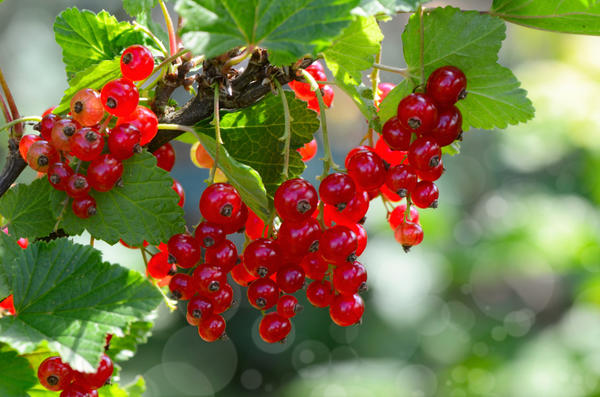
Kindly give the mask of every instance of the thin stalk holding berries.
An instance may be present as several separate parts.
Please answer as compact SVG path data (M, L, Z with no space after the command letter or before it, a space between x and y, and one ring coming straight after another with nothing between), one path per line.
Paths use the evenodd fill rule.
M18 119L13 120L4 125L0 126L0 131L2 131L6 129L8 129L18 124L20 124L26 122L39 122L41 121L41 117L37 116L25 116L27 117L22 117Z
M281 85L277 79L273 80L277 87L279 94L281 98L284 112L284 135L279 139L285 141L284 148L284 164L282 172L282 175L287 181L289 173L288 171L289 169L290 148L291 138L291 119L288 101L284 91Z
M214 124L215 132L215 137L216 145L214 162L213 166L211 170L209 179L211 184L214 183L215 174L218 167L219 156L220 146L223 144L221 136L220 127L220 107L219 102L220 88L218 83L216 82L214 92L214 103L213 119L212 123Z

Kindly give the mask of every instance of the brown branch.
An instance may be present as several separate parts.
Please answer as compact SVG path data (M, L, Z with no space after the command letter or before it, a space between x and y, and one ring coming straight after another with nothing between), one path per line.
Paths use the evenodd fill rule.
M22 158L20 154L17 141L13 138L9 138L9 151L5 165L0 175L0 197L9 189L16 179L23 171L27 165L27 164Z

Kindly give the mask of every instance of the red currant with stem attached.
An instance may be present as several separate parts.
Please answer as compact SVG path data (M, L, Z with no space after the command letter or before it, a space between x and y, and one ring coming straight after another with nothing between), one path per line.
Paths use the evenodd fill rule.
M310 283L306 291L306 295L308 300L313 306L321 308L326 307L332 302L334 296L332 290L332 286L330 282L325 280L318 281L316 280Z
M336 291L341 294L352 294L366 290L367 272L364 266L360 262L356 261L355 262L342 264L334 269L332 281L333 281L333 286Z
M441 149L435 140L429 137L423 137L414 141L409 148L408 157L409 163L417 169L426 170L437 167L436 166L440 163L442 154Z
M89 127L98 124L102 119L104 115L104 110L99 92L93 89L86 88L77 92L72 98L70 103L71 117L83 126Z
M276 280L277 284L282 291L286 293L293 293L299 290L304 286L305 278L305 273L303 269L298 265L291 265L280 269L276 275Z
M156 279L161 279L170 275L172 270L172 265L169 261L169 254L166 252L159 252L153 256L148 262L147 269L147 273L152 277Z
M435 128L431 132L430 136L435 139L439 146L447 146L454 142L459 136L462 131L462 116L460 111L455 106L451 106L440 111L439 116L439 120Z
M249 213L245 225L245 231L248 237L252 240L258 239L263 236L263 230L267 236L271 228L267 228L265 231L265 224L260 217L259 217L249 208Z
M51 164L57 162L59 158L58 154L52 145L47 141L43 140L39 140L30 145L27 155L27 162L31 168L37 171L42 172L46 172Z
M297 81L293 81L289 83L290 87L294 92L297 97L305 101L309 101L311 99L315 97L315 93L311 89L310 84L306 82ZM320 81L326 81L327 77L322 66L319 61L315 61L305 69L315 80ZM320 85L321 87L324 85Z
M307 277L313 280L322 280L324 277L328 269L328 264L323 259L320 254L321 253L315 252L317 253L310 253L304 256L301 261L300 264L304 271L306 276Z
M205 221L200 223L197 227L195 231L195 237L197 241L201 246L205 248L209 248L214 246L222 242L225 238L225 234L221 226L215 223Z
M299 221L308 218L314 213L317 208L318 200L318 196L314 186L305 180L300 178L294 178L286 181L279 186L274 195L274 205L280 218L283 220Z
M124 123L117 126L112 129L108 137L108 145L110 153L118 160L125 160L131 157L134 153L138 153L142 151L140 144L139 145L141 135L139 130L133 125L128 123Z
M281 260L281 250L279 244L275 241L264 238L260 238L247 245L244 251L244 264L247 270L253 275L259 277L266 277L277 271Z
M201 250L195 238L186 234L175 234L168 240L168 249L169 255L173 257L170 261L171 263L176 262L178 266L185 269L194 267L201 259Z
M369 208L369 196L367 192L357 190L353 198L349 201L344 209L340 211L334 207L326 204L324 207L324 216L326 224L331 225L331 222L338 224L349 226L360 222L365 216Z
M334 263L353 262L355 259L358 246L356 236L352 230L345 226L341 225L336 225L324 231L321 237L319 247L319 251L322 257L328 262Z
M329 308L330 317L334 323L340 326L349 326L358 323L361 319L364 312L364 303L361 297L357 294L351 295L337 295L333 300Z
M94 198L88 195L83 197L74 199L72 203L72 209L74 214L81 219L85 219L96 214L97 213L96 202Z
M384 139L381 138L377 140L375 147L375 151L383 160L391 165L395 165L408 162L406 160L407 152L403 151L396 150L392 150L387 144Z
M416 173L420 180L429 181L433 182L439 179L442 175L445 170L442 159L436 167L426 170L422 170L416 169Z
M150 50L142 45L132 45L124 50L120 60L120 66L122 75L129 80L136 81L144 80L151 75L154 67L154 59Z
M303 162L307 162L311 160L316 154L318 149L318 145L316 139L313 138L311 141L305 144L300 148L296 149L300 154Z
M155 151L153 153L157 160L157 166L167 171L171 171L174 165L175 161L175 152L171 144L167 143L160 147Z
M114 368L113 363L109 356L103 353L98 367L94 373L83 373L76 371L75 374L75 383L81 386L86 387L90 389L97 389L103 386L109 380L113 373Z
M192 281L191 276L183 273L176 273L171 279L169 283L169 288L173 297L179 300L187 300L192 297L195 292Z
M204 341L209 342L213 342L223 337L224 335L226 324L225 320L220 314L213 314L204 319L201 320L198 325L198 331L200 336Z
M48 169L48 174L47 174L49 182L55 189L63 191L66 189L68 179L74 172L70 166L64 163L60 162L54 162Z
M465 74L458 68L453 66L443 66L432 72L427 81L426 91L433 99L437 103L444 107L449 106L466 97L467 93L466 91L467 81Z
M178 182L178 181L174 180L173 181L172 189L177 193L179 197L178 206L182 207L183 208L185 201L185 192L182 185Z
M19 142L19 151L23 160L27 161L27 153L30 147L33 143L42 139L40 136L32 134L28 134L30 135L23 135Z
M386 177L386 184L390 189L401 197L405 197L409 195L417 184L417 176L416 169L410 165L399 164L391 167L388 171Z
M349 174L358 186L364 190L371 190L379 188L385 181L386 167L383 161L376 153L363 151L365 152L359 152L353 155L348 162L347 169Z
M360 146L355 147L348 152L345 159L345 166L347 170L349 163L349 162L352 157L356 154L362 152L372 152L375 150L371 147L362 145Z
M396 229L404 220L406 212L406 203L402 203L395 207L394 209L389 215L388 221L392 230L396 230ZM419 219L419 215L418 211L413 204L410 208L409 220L413 222L418 223Z
M54 126L57 121L61 120L61 116L51 113L43 116L39 124L35 128L40 131L41 138L49 142L51 139L51 132Z
M42 386L51 391L57 391L65 389L71 382L74 372L68 364L63 362L59 356L54 356L46 359L42 362L38 368L37 375Z
M420 181L415 187L411 195L412 202L419 208L437 208L438 205L439 191L435 183L428 181Z
M389 147L389 148L393 150L404 151L408 150L411 142L412 132L409 128L403 127L396 116L395 116L386 121L382 128L382 138Z
M221 224L231 223L236 220L235 215L241 208L243 203L239 194L232 185L225 183L216 183L207 187L202 194L200 200L199 205L200 211L204 218L209 221L214 223Z
M331 107L334 97L335 93L332 87L328 85L325 85L320 88L324 104L327 108ZM316 93L312 98L308 100L307 108L316 111L319 115L320 109L318 99Z
M324 203L335 206L340 210L344 209L349 201L354 197L356 191L356 187L353 179L346 174L337 172L328 175L322 180L319 186L319 196Z
M238 260L238 254L237 249L234 243L227 239L223 239L222 241L206 249L205 260L208 264L219 267L227 274L236 264Z
M61 392L59 397L98 397L98 392L94 389L90 389L84 386L75 383L69 385Z
M89 192L91 188L86 177L81 174L77 173L72 175L66 180L65 190L68 195L73 198L82 198L88 196Z
M220 267L209 264L201 264L193 271L192 281L196 290L202 293L209 295L212 293L219 291L222 285L227 283L226 279L227 273Z
M105 192L111 190L120 179L123 173L123 164L118 160L109 154L104 154L91 161L87 171L87 175L88 181L92 188L100 192Z
M220 314L224 312L230 308L233 302L233 289L228 283L224 283L221 287L216 293L210 294L210 298L212 302L213 308L213 313Z
M286 318L291 318L304 309L298 302L297 298L292 295L282 295L278 300L276 309L278 314Z
M282 254L288 258L300 258L309 252L313 252L317 251L319 244L319 240L321 233L321 229L317 220L313 218L309 218L305 220L297 222L289 221L282 222L278 234L278 242L280 247L284 247Z
M426 134L436 126L438 119L438 110L434 100L426 94L420 93L413 93L402 99L398 106L398 112L397 114L398 120L403 127L412 131L419 135Z
M118 118L116 124L117 126L121 124L128 123L136 127L140 131L141 135L139 144L143 146L150 142L156 135L158 131L158 119L153 111L139 104L134 111L128 115Z
M92 161L100 156L104 147L104 139L98 132L93 129L88 127L85 127L78 130L71 138L71 151L73 155L83 161Z
M206 317L213 313L213 306L212 301L208 298L201 295L197 295L189 299L187 309L187 313L193 317L198 319Z
M421 243L423 239L423 230L419 223L408 221L404 221L395 229L394 235L396 239L402 246L405 252L409 252L410 248Z
M239 263L235 265L231 271L231 275L234 281L239 285L243 287L247 286L257 278L249 272L246 268L243 263Z
M53 128L51 132L51 142L55 149L66 152L69 152L71 149L71 138L75 133L79 127L78 123L71 119L61 119L55 123Z
M101 91L101 99L105 110L112 115L119 117L127 116L135 110L138 105L139 99L138 89L133 82L125 78L121 78L109 82L105 84Z
M279 297L279 288L276 282L269 278L259 278L252 282L248 287L247 292L248 302L254 307L260 310L265 310L271 308L276 304Z
M261 320L259 326L259 335L265 342L270 343L281 342L291 332L291 323L289 319L280 315L276 311L265 315Z

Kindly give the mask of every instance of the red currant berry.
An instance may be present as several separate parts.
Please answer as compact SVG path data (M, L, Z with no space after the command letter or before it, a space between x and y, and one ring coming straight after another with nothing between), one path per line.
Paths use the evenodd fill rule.
M87 373L75 372L75 384L85 387L89 389L97 389L105 385L105 383L109 380L113 373L114 368L113 363L109 356L103 353L99 365L94 373Z
M257 278L249 272L246 268L243 263L239 262L241 263L236 264L231 271L231 275L234 281L239 285L243 287L246 287Z
M276 312L272 312L265 315L261 320L259 326L259 335L265 342L270 343L280 342L291 332L291 323L289 319L282 316Z
M83 126L90 127L99 123L102 119L104 115L104 110L99 92L88 87L77 92L72 98L70 103L71 117Z
M357 246L356 256L360 256L366 248L368 240L368 236L365 227L359 224L354 224L347 226L352 230L356 236L357 240Z
M352 230L345 226L341 225L337 225L324 231L321 237L319 247L319 252L325 261L333 263L353 262L356 257L356 253L358 246L356 236Z
M428 181L420 181L413 190L411 197L413 202L417 207L422 208L437 208L438 205L439 191L435 183Z
M429 181L433 182L439 179L442 175L445 170L442 159L436 167L426 170L422 170L416 169L416 173L420 180Z
M41 140L41 137L37 135L31 134L27 135L23 135L20 141L19 142L19 151L23 160L27 161L27 153L30 147L33 143L38 141Z
M294 92L297 97L305 101L308 101L316 96L312 90L309 83L305 82L297 81L293 81L289 83L290 87ZM315 61L314 63L308 66L305 70L314 78L318 81L326 81L327 77L322 66L319 61ZM324 85L320 85L321 88Z
M328 85L325 85L320 88L324 104L327 108L331 107L334 97L335 93L332 87ZM318 99L316 95L309 100L308 100L307 104L307 108L316 111L319 115L320 109Z
M171 171L174 165L175 161L175 152L171 144L167 143L160 147L155 151L153 153L157 160L157 166L167 171Z
M224 283L221 287L217 292L210 295L211 300L213 305L213 313L220 314L224 312L230 308L233 302L233 289L228 283Z
M408 150L411 142L412 131L402 126L396 116L394 116L385 123L382 128L382 138L389 147L389 148L393 150L404 151Z
M208 298L200 295L196 295L189 300L187 308L187 313L193 317L198 319L207 317L213 313L213 306L212 301Z
M207 168L209 169L213 167L214 161L210 155L203 146L200 142L195 142L190 149L190 157L195 166L199 168Z
M321 182L319 186L319 196L324 203L335 206L340 210L344 209L349 201L354 197L356 190L355 184L352 178L346 174L340 173L332 173L325 177Z
M53 163L58 162L59 158L58 154L52 145L48 142L44 140L38 140L31 145L28 151L27 156L27 162L31 168L37 171L42 172L47 172L49 166Z
M138 105L139 97L138 89L133 82L125 78L121 78L109 82L105 84L101 91L101 99L105 110L112 115L119 117L123 117L128 115L134 111Z
M279 299L277 303L277 313L283 317L287 318L291 318L304 309L298 302L297 298L292 295L282 295Z
M383 82L378 84L377 89L379 97L379 102L381 102L386 98L389 93L396 85L392 83Z
M156 279L161 279L171 275L172 271L172 265L169 261L169 254L166 252L159 252L153 256L148 262L147 269L147 273L152 277Z
M208 264L219 267L227 274L236 264L238 260L238 254L237 249L234 243L227 239L223 239L222 241L209 248L206 249L205 260Z
M212 314L205 319L201 320L198 325L198 331L200 336L204 341L209 342L213 342L223 337L224 335L226 324L225 319L221 315L217 314Z
M306 291L306 295L308 300L313 306L321 308L329 306L332 301L334 296L332 291L332 287L330 282L326 280L316 281L315 279L308 287Z
M179 300L187 300L192 297L195 292L192 281L191 276L183 273L176 273L171 279L169 283L169 288L173 297Z
M277 284L282 291L286 293L293 293L299 290L304 286L305 278L305 273L301 266L295 265L290 265L279 270L276 275L276 280Z
M402 246L405 252L409 252L410 248L421 243L423 239L423 230L419 223L412 222L408 221L403 221L396 229L394 235L396 239Z
M51 132L51 142L55 149L60 151L69 152L71 149L71 138L76 132L79 127L78 123L71 119L61 119L55 123L53 128Z
M36 129L40 131L41 136L43 140L50 141L51 139L51 132L54 126L57 121L61 120L61 116L51 113L42 117L42 119L36 127Z
M374 152L368 152L359 152L353 155L348 162L348 173L354 180L357 185L364 190L369 190L378 189L385 181L386 171L386 167L382 159Z
M200 322L200 319L195 318L188 313L186 311L186 321L187 321L189 325L197 327Z
M379 192L382 195L388 200L392 202L397 202L402 200L403 199L391 190L390 190L385 184L380 187Z
M301 261L300 264L304 271L306 276L307 277L313 280L322 280L324 277L328 269L328 264L323 259L320 254L321 253L315 252L317 253L310 253L304 256Z
M207 187L202 194L199 204L200 211L205 219L213 223L222 224L232 223L236 220L235 216L241 209L243 203L241 197L234 187L226 183L216 183Z
M73 370L68 364L63 362L59 356L55 356L45 359L38 368L37 375L42 386L51 391L57 391L65 389L71 382L74 374Z
M134 153L138 153L142 151L140 144L139 145L141 135L139 130L133 125L128 123L124 123L117 126L112 129L108 137L108 145L110 153L118 160L125 160L131 157Z
M319 240L321 233L321 229L317 220L313 218L309 218L301 222L283 221L278 232L278 242L280 247L284 247L283 254L288 258L302 258L306 253L317 251L319 244Z
M5 309L3 310L8 311L9 314L14 315L16 312L14 305L14 300L13 295L9 295L8 297L1 301L0 302L0 309Z
M443 66L432 72L428 79L426 89L428 94L438 103L442 106L449 106L455 103L459 100L465 98L467 94L466 89L467 82L466 77L460 69L453 66Z
M396 229L404 220L406 213L406 204L401 202L389 215L388 221L392 230L396 230ZM409 220L413 222L418 223L419 219L419 215L418 211L414 205L410 207Z
M349 163L349 162L352 157L356 154L362 152L373 152L374 148L367 146L361 145L363 146L359 146L355 147L348 152L345 159L345 166L347 170Z
M359 322L364 312L364 303L362 299L357 293L353 295L337 295L329 307L330 317L333 322L340 326L349 326Z
M244 233L245 224L248 217L248 207L242 202L240 210L234 213L232 221L228 223L222 225L223 229L226 234L240 233Z
M59 162L55 162L48 167L48 172L47 176L50 183L55 189L63 191L66 189L68 179L74 173L71 167L65 163Z
M140 131L141 135L139 144L143 146L149 143L156 135L158 131L158 119L153 111L139 104L134 111L128 115L118 118L116 124L117 126L121 124L128 123L136 127Z
M270 232L270 228L265 229L265 223L251 210L249 210L248 217L245 224L245 231L248 237L252 240L258 239L263 236L263 231L267 236Z
M179 197L178 206L182 207L183 208L185 201L185 192L181 184L175 180L173 180L173 182L172 189L177 193Z
M274 205L280 218L283 220L299 221L308 218L314 213L317 208L318 200L318 196L314 187L308 182L300 178L288 180L281 184L274 194Z
M221 286L227 284L227 278L226 280L227 273L220 267L208 264L204 264L199 266L194 270L192 278L193 284L196 290L207 295L207 296L220 290Z
M401 100L398 106L398 120L403 127L420 135L427 133L435 127L438 120L438 109L433 99L427 95L422 93L413 93Z
M266 310L272 307L276 304L279 297L279 288L276 282L269 278L259 278L252 282L248 287L247 293L248 301L252 306L260 310Z
M122 163L109 154L104 154L92 161L88 167L87 174L88 181L92 188L100 192L105 192L111 190L120 179L123 173L123 167Z
M225 234L221 226L217 224L205 221L200 223L197 227L195 231L195 237L197 241L201 246L205 248L209 248L214 246L222 242L225 238Z
M29 246L28 245L29 242L27 238L20 238L17 240L17 244L23 249L25 249Z
M73 174L66 180L65 190L68 195L73 198L82 198L88 196L89 192L91 188L86 177L84 175L77 173L78 174Z
M260 238L247 245L243 253L244 259L244 264L249 273L257 277L266 277L278 270L279 265L281 258L281 253L279 244L275 241L263 238Z
M150 50L141 45L133 45L127 48L126 48L121 57L120 66L122 75L129 80L136 81L144 80L151 75L154 67L154 59Z
M436 126L431 133L431 137L436 140L439 146L447 146L454 142L459 136L462 131L462 116L460 111L455 106L451 106L440 111L439 116L439 120Z
M74 214L81 219L85 219L96 214L97 213L96 202L94 198L88 195L83 197L74 199L72 203L72 209Z
M303 162L307 162L314 158L317 152L318 146L316 139L313 138L313 139L297 150L300 154Z
M195 238L186 234L175 234L168 240L168 253L174 258L169 262L176 262L178 266L185 269L194 267L201 259L201 253L200 248Z
M360 262L356 261L352 263L346 263L336 267L334 270L332 280L334 289L341 294L354 294L360 291L366 290L367 273L365 267Z
M439 146L435 140L427 137L423 137L414 141L409 148L408 157L409 163L417 169L426 170L437 167L436 166L440 163L442 154Z
M334 207L326 204L324 207L324 215L325 223L330 226L332 221L337 224L349 226L360 222L365 216L369 208L369 194L365 191L359 191L357 190L353 198L348 203L346 207L341 211Z
M98 397L98 392L94 389L90 389L84 386L75 383L69 385L61 392L59 397Z
M73 155L83 161L92 161L100 156L104 146L104 139L98 132L91 128L85 127L78 130L71 138L71 151Z
M403 163L407 163L407 152L405 151L392 150L387 144L384 139L379 138L375 146L375 151L383 160L391 165L395 165Z
M417 184L417 174L415 168L410 165L399 164L391 167L388 171L386 177L386 185L400 197L405 197L409 195Z

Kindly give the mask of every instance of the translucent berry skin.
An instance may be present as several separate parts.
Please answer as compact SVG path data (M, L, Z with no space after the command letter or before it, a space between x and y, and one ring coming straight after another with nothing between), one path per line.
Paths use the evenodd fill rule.
M317 192L313 185L301 178L294 178L286 181L279 186L274 195L274 205L280 218L284 221L288 220L295 221L299 221L308 218L317 210L318 198Z
M212 293L214 293L220 290L221 286L227 284L226 277L227 273L220 267L208 264L201 264L193 272L192 280L195 290L208 296Z
M148 262L147 269L147 273L152 277L156 279L161 279L165 277L169 276L172 270L172 264L168 263L169 255L167 252L159 252L153 256Z
M265 310L271 308L276 304L279 297L279 288L276 282L268 278L259 278L252 282L248 287L247 292L248 302L254 307L260 310Z
M243 203L239 194L234 187L226 183L216 183L207 187L202 194L200 200L199 205L200 211L204 218L211 222L219 224L227 224L235 221L235 215L241 208Z
M327 262L336 263L342 263L346 261L353 262L358 246L356 236L352 230L345 226L341 225L336 225L323 232L320 240L319 249L320 254Z
M0 301L0 308L1 308L7 311L12 315L16 313L14 305L14 298L12 294L5 298L4 300Z
M138 105L139 99L139 94L137 88L133 82L125 78L122 78L108 82L101 90L101 99L105 110L112 115L119 117L123 117L128 115L134 111Z
M238 258L238 254L237 249L234 243L227 239L223 239L221 242L211 247L206 249L205 259L206 263L222 268L225 273L227 273L236 265Z
M222 225L223 229L226 234L231 234L245 231L244 230L245 224L248 217L248 208L242 201L242 204L239 211L238 211L233 214L233 218L231 222Z
M290 294L296 292L304 286L305 278L305 273L301 266L295 265L291 265L283 268L279 269L276 275L276 280L277 284L282 291Z
M332 221L337 224L349 226L358 223L364 218L368 211L369 207L369 194L365 191L359 191L357 190L353 198L349 201L344 209L340 211L340 210L332 206L326 204L324 207L324 216L325 224L330 226Z
M403 127L396 116L394 116L384 123L382 130L382 138L391 149L400 151L404 151L408 150L411 142L412 132L410 129Z
M439 164L435 167L427 170L422 170L416 169L416 173L420 180L429 181L433 182L439 179L443 175L444 169L443 160L440 160Z
M65 190L68 195L73 198L82 198L88 196L89 192L91 188L86 177L84 175L77 173L78 174L73 174L66 180Z
M96 214L97 213L96 202L94 198L88 195L83 197L74 199L72 203L72 209L74 214L81 219L85 219Z
M436 167L441 160L442 153L440 147L435 140L428 137L423 137L414 141L409 148L408 157L409 163L416 168L422 170L427 170Z
M104 139L98 132L91 128L85 127L78 130L71 138L71 151L74 156L84 161L92 161L100 156L104 147Z
M213 313L213 306L212 301L208 298L201 295L197 295L189 299L187 309L187 313L193 317L199 319L208 317L209 315Z
M259 335L266 343L274 343L282 341L291 331L291 323L289 319L282 316L276 312L272 312L265 315L261 320L259 326Z
M195 142L190 149L190 157L193 163L199 168L210 168L214 165L214 161L200 142Z
M123 166L121 162L109 154L104 154L95 159L91 162L87 172L88 181L92 187L94 189L101 192L105 192L111 190L119 180L123 173Z
M19 142L19 151L23 160L27 161L27 153L30 147L33 143L42 139L40 136L32 134L28 134L30 135L23 135L20 141Z
M252 240L258 239L263 235L263 231L265 231L265 223L251 210L249 210L248 217L245 224L245 231L248 237ZM266 233L267 235L271 228L267 228Z
M215 223L205 221L200 223L197 227L195 231L195 237L197 241L201 246L205 248L209 248L213 246L222 242L225 238L225 234L221 226Z
M133 125L139 130L141 135L139 144L143 146L149 143L156 135L158 131L158 121L157 117L153 111L139 104L132 113L123 117L119 117L117 120L116 125L127 123Z
M313 138L313 139L297 150L300 154L303 162L307 162L314 158L316 154L318 149L318 145L316 139Z
M157 166L167 171L171 171L175 163L176 158L174 149L172 147L168 142L160 147L155 151L153 153L157 160Z
M345 159L345 166L347 170L349 163L349 162L352 157L356 154L362 152L374 152L374 148L367 146L362 145L360 146L355 147L348 152Z
M391 167L388 171L386 177L386 184L390 189L401 197L405 197L411 193L417 183L417 176L416 169L410 165L399 164Z
M235 265L231 271L231 275L234 281L239 285L243 287L246 287L253 281L257 278L249 272L246 268L243 263L238 263L240 264Z
M356 187L353 179L349 175L337 172L328 175L322 180L319 186L319 196L324 203L338 207L340 210L344 209L346 205L354 196L356 191Z
M249 273L257 277L266 277L277 271L281 260L281 250L279 244L275 241L264 238L260 238L247 245L244 251L244 265Z
M279 246L285 248L281 251L286 258L302 258L306 253L316 251L319 245L319 241L321 234L321 229L317 220L313 218L309 218L301 222L283 221L278 232L278 240Z
M431 137L436 140L439 146L447 146L454 142L459 136L462 131L462 116L460 111L455 106L451 106L443 109L439 112L439 120L435 128L431 132Z
M178 206L183 207L185 203L185 192L182 186L178 181L174 180L173 181L172 189L177 193L179 197Z
M71 149L71 138L75 133L79 127L78 123L71 119L61 119L55 123L53 128L51 132L51 142L55 149L60 151L69 152Z
M211 299L213 307L213 313L220 314L224 312L230 308L233 302L233 289L228 283L224 283L221 287L217 292L210 295L209 298Z
M347 172L354 180L357 185L364 190L370 190L377 189L385 183L386 170L382 159L375 152L365 152L367 151L354 154L348 162Z
M324 277L328 269L328 264L324 261L319 252L306 254L301 260L300 265L305 272L305 276L313 280L322 280Z
M291 318L295 316L299 312L303 309L301 305L298 302L297 298L292 295L282 295L278 300L276 309L278 314L286 318Z
M217 314L212 314L205 319L201 320L198 325L198 331L200 336L204 341L209 342L213 342L221 338L224 334L226 326L225 319L221 315Z
M375 151L383 160L391 165L398 165L396 164L406 163L406 157L407 153L406 151L392 150L385 141L385 140L381 138L377 140L375 147Z
M200 248L195 238L186 234L175 234L168 240L168 248L169 254L173 256L178 266L185 269L193 267L201 260L201 253Z
M122 75L129 80L136 81L144 80L151 75L154 67L154 60L152 54L149 49L141 45L133 45L127 48L126 48L121 57L120 66Z
M328 109L332 105L335 93L332 87L328 85L323 85L320 89L324 104ZM319 115L320 109L318 99L316 95L309 100L308 100L307 104L307 108L316 111Z
M100 122L104 115L104 110L99 92L88 87L77 92L72 98L70 103L71 117L81 125L87 127L94 126Z
M366 230L364 226L360 224L354 224L349 226L348 227L355 233L357 240L357 246L356 256L360 256L364 251L367 247L368 237Z
M335 324L345 327L358 323L364 313L364 303L362 299L357 293L353 295L339 295L334 298L329 308L330 317Z
M56 162L51 164L48 170L47 176L50 184L57 190L65 191L68 179L74 172L70 166L64 163L60 162Z
M61 119L61 117L52 113L50 113L44 116L43 116L38 128L41 136L44 140L49 141L51 140L51 132L53 128L55 123Z
M51 164L59 161L59 157L57 152L54 148L48 141L44 140L38 140L31 145L28 151L27 156L27 162L31 168L37 171L46 173L48 169Z
M378 84L377 89L379 97L379 101L381 102L382 101L386 98L389 93L396 85L392 83L383 82Z
M333 286L336 291L341 294L355 294L366 285L367 277L367 272L364 266L360 262L356 261L355 262L342 264L334 269L332 281L333 281Z
M183 273L176 273L171 279L169 283L169 288L174 298L180 300L188 300L195 292L192 282L191 276Z
M141 152L140 139L141 135L139 130L133 125L128 123L124 123L114 127L111 131L108 137L108 145L110 153L118 160L125 160L133 156L137 152Z
M109 356L103 354L101 358L100 363L98 367L94 373L87 373L75 372L75 383L81 386L86 387L90 389L97 389L103 386L109 380L113 373L114 368L113 363Z
M197 327L200 321L200 319L195 318L188 313L186 311L186 321L187 321L189 325Z
M51 391L57 391L65 389L71 382L74 374L73 370L68 364L63 362L59 356L55 356L45 359L38 368L37 375L42 386Z
M334 296L332 291L332 287L330 282L326 280L318 281L314 280L308 287L306 291L306 295L308 300L313 306L321 308L329 306L332 301Z
M406 203L401 203L391 212L389 216L388 221L392 230L395 230L404 220L406 212ZM418 211L414 205L410 207L410 211L409 220L418 223L419 219L419 215Z
M422 93L413 93L402 99L399 103L397 117L402 127L414 132L418 135L426 134L437 125L438 117L438 109L433 99L427 95Z
M411 195L412 200L415 205L420 208L437 208L438 205L439 191L435 183L428 181L420 181L416 186Z
M432 72L427 81L426 91L437 103L444 107L450 106L457 102L457 101L466 97L467 78L459 68L452 66L443 66Z
M288 84L298 98L303 100L308 101L315 97L315 93L312 91L309 83L298 81L293 81ZM327 77L324 71L323 67L319 61L315 61L305 69L315 80L320 81L326 81Z
M417 245L421 243L423 239L423 229L419 223L407 221L403 221L396 229L394 233L395 239L402 245L405 252L408 252L411 247Z

